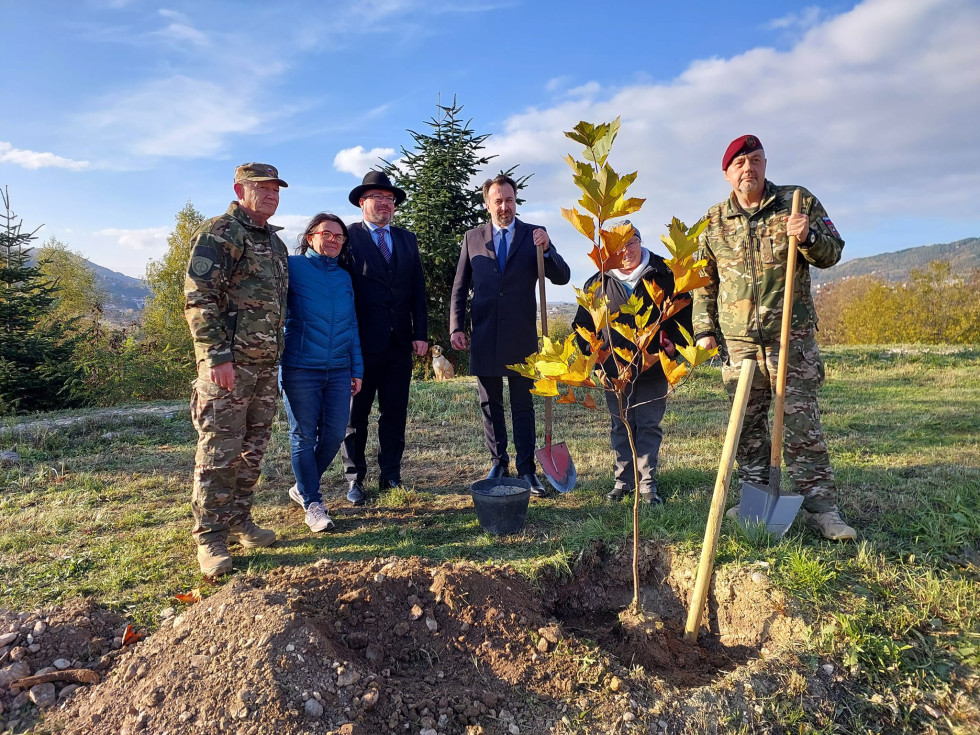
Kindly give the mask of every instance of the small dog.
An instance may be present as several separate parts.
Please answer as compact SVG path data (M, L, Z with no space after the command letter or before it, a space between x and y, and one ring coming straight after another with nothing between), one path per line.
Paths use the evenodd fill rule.
M454 368L447 358L444 357L442 348L438 345L434 345L431 350L433 356L432 363L435 379L439 381L451 379L455 377Z

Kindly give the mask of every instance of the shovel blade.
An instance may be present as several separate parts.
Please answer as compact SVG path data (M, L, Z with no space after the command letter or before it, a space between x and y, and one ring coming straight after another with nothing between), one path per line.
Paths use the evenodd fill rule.
M565 442L560 442L555 444L549 444L535 451L535 456L550 484L560 493L568 492L574 488L577 478L577 472Z
M769 486L745 482L742 485L738 516L739 521L746 526L764 525L769 533L778 538L783 536L792 524L803 502L803 495L779 493L778 488L774 490Z

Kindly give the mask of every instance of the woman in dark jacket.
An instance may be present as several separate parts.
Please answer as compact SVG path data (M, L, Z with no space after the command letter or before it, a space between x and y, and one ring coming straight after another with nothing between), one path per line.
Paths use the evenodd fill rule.
M660 447L663 436L661 424L665 411L669 386L661 366L657 363L633 380L624 397L624 405L636 447L641 501L651 504L661 504L656 476ZM609 313L617 312L635 291L645 305L657 309L641 281L654 281L669 297L674 291L673 273L662 258L642 247L640 232L634 226L632 238L625 247L621 267L602 274L597 272L585 284L586 291L602 277L602 283L596 295L607 295ZM605 394L611 418L611 442L614 453L614 487L606 496L611 501L618 501L634 487L634 462L626 428L619 414L619 404L615 393L606 390ZM671 319L664 322L658 335L661 347L670 357L677 353L674 344L683 338L676 324L681 323L689 332L691 328L691 307L690 302ZM604 340L603 325L594 325L590 313L580 305L573 322L573 327L583 326ZM634 348L618 333L613 331L613 346ZM630 315L621 315L617 320L634 326ZM613 357L606 364L607 372L613 369ZM586 350L589 346L579 337L579 346Z
M334 525L323 504L320 489L321 478L336 454L345 435L351 397L361 389L363 366L349 269L352 263L346 225L335 214L319 213L310 221L299 241L298 254L288 258L289 281L285 325L285 343L281 360L279 383L290 425L291 461L296 483L289 491L289 497L305 509L307 525L315 532L330 530Z

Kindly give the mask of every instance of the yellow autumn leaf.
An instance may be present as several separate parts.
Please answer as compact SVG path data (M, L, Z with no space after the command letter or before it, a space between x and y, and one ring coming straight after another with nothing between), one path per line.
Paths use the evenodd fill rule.
M561 358L566 364L570 364L572 360L577 358L581 353L574 335L570 333L566 337L562 346Z
M666 379L670 385L675 385L688 374L688 368L686 364L676 362L670 359L662 350L658 354Z
M626 348L620 347L614 347L614 353L623 360L628 363L632 362L632 361L635 356L635 351Z
M582 326L576 326L576 333L589 343L590 352L594 352L601 347L602 341L595 333Z
M643 309L644 303L637 293L634 291L627 300L620 308L621 313L635 316L639 312Z
M654 344L654 340L659 331L659 325L652 326L637 330L634 342L638 349L643 350L649 350L651 345ZM655 345L653 351L656 351L660 345Z
M595 232L595 220L590 216L585 215L574 209L569 209L561 208L561 215L574 226L578 231L591 240L594 240Z
M540 359L535 363L535 367L540 377L557 378L563 375L567 372L567 365L559 361L547 359Z
M522 376L534 380L537 376L534 365L534 361L538 358L538 354L536 353L528 357L528 362L524 363L520 363L504 366L508 369L512 370Z
M692 367L696 367L710 360L717 352L717 348L706 349L696 345L680 345L676 345L678 351L688 362Z
M569 391L557 399L556 403L561 404L574 404L578 402L572 390Z
M689 255L682 258L669 259L667 263L673 273L675 282L674 287L674 294L678 295L706 285L711 281L706 277L702 275L702 268L708 263L704 260L696 261Z
M660 351L658 350L651 352L645 349L641 352L642 356L641 372L648 370L660 363Z
M553 397L558 395L557 385L556 381L548 378L543 378L536 381L532 390L531 393L546 397Z
M645 198L629 198L621 197L603 208L601 213L604 219L611 219L626 216L640 210L646 200Z
M592 166L587 163L579 161L569 154L565 156L563 160L573 169L574 176L586 178L591 177L593 171Z
M541 336L541 343L539 352L542 358L561 359L561 349L555 345L549 336Z
M612 323L612 329L623 336L631 343L635 342L635 329L631 326L617 321Z
M641 281L644 285L653 303L659 307L663 304L666 294L662 288L652 280L644 280Z
M661 306L663 310L661 317L661 321L665 321L670 318L689 305L691 301L690 296L682 295L670 299L667 304Z
M707 219L703 218L690 227L674 216L668 228L669 235L661 235L661 239L674 259L681 259L696 252L699 248L699 238L708 224Z

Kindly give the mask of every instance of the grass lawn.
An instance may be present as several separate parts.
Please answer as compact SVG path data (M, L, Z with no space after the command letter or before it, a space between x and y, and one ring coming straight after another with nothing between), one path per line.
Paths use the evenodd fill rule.
M834 659L848 671L854 700L830 732L980 732L976 699L980 647L980 348L826 348L827 383L821 395L821 409L846 516L861 534L856 544L836 544L818 539L797 522L781 542L750 538L727 520L719 547L718 566L767 561L774 582L799 601L813 634L799 645L814 656ZM201 585L190 534L189 496L196 436L183 403L173 410L101 418L96 414L67 428L35 425L18 433L13 424L38 418L4 420L0 448L19 452L20 463L0 468L0 607L27 610L58 604L80 595L127 614L141 627L155 628L161 609L175 605L173 595ZM236 570L308 564L322 558L345 559L419 555L434 560L507 561L531 577L545 567L569 572L595 540L618 544L631 535L631 507L601 502L612 483L607 414L572 406L556 406L555 440L568 443L580 477L574 493L532 503L523 533L502 540L480 531L467 494L468 484L484 475L489 463L483 441L474 379L462 378L446 383L414 383L403 477L410 487L378 496L366 507L354 510L342 499L346 488L337 459L325 478L325 500L338 525L335 532L312 537L286 491L292 483L285 416L276 421L253 513L259 524L275 528L283 541L275 547L236 554ZM698 555L728 413L718 369L706 368L669 400L659 481L666 505L642 513L643 536Z

